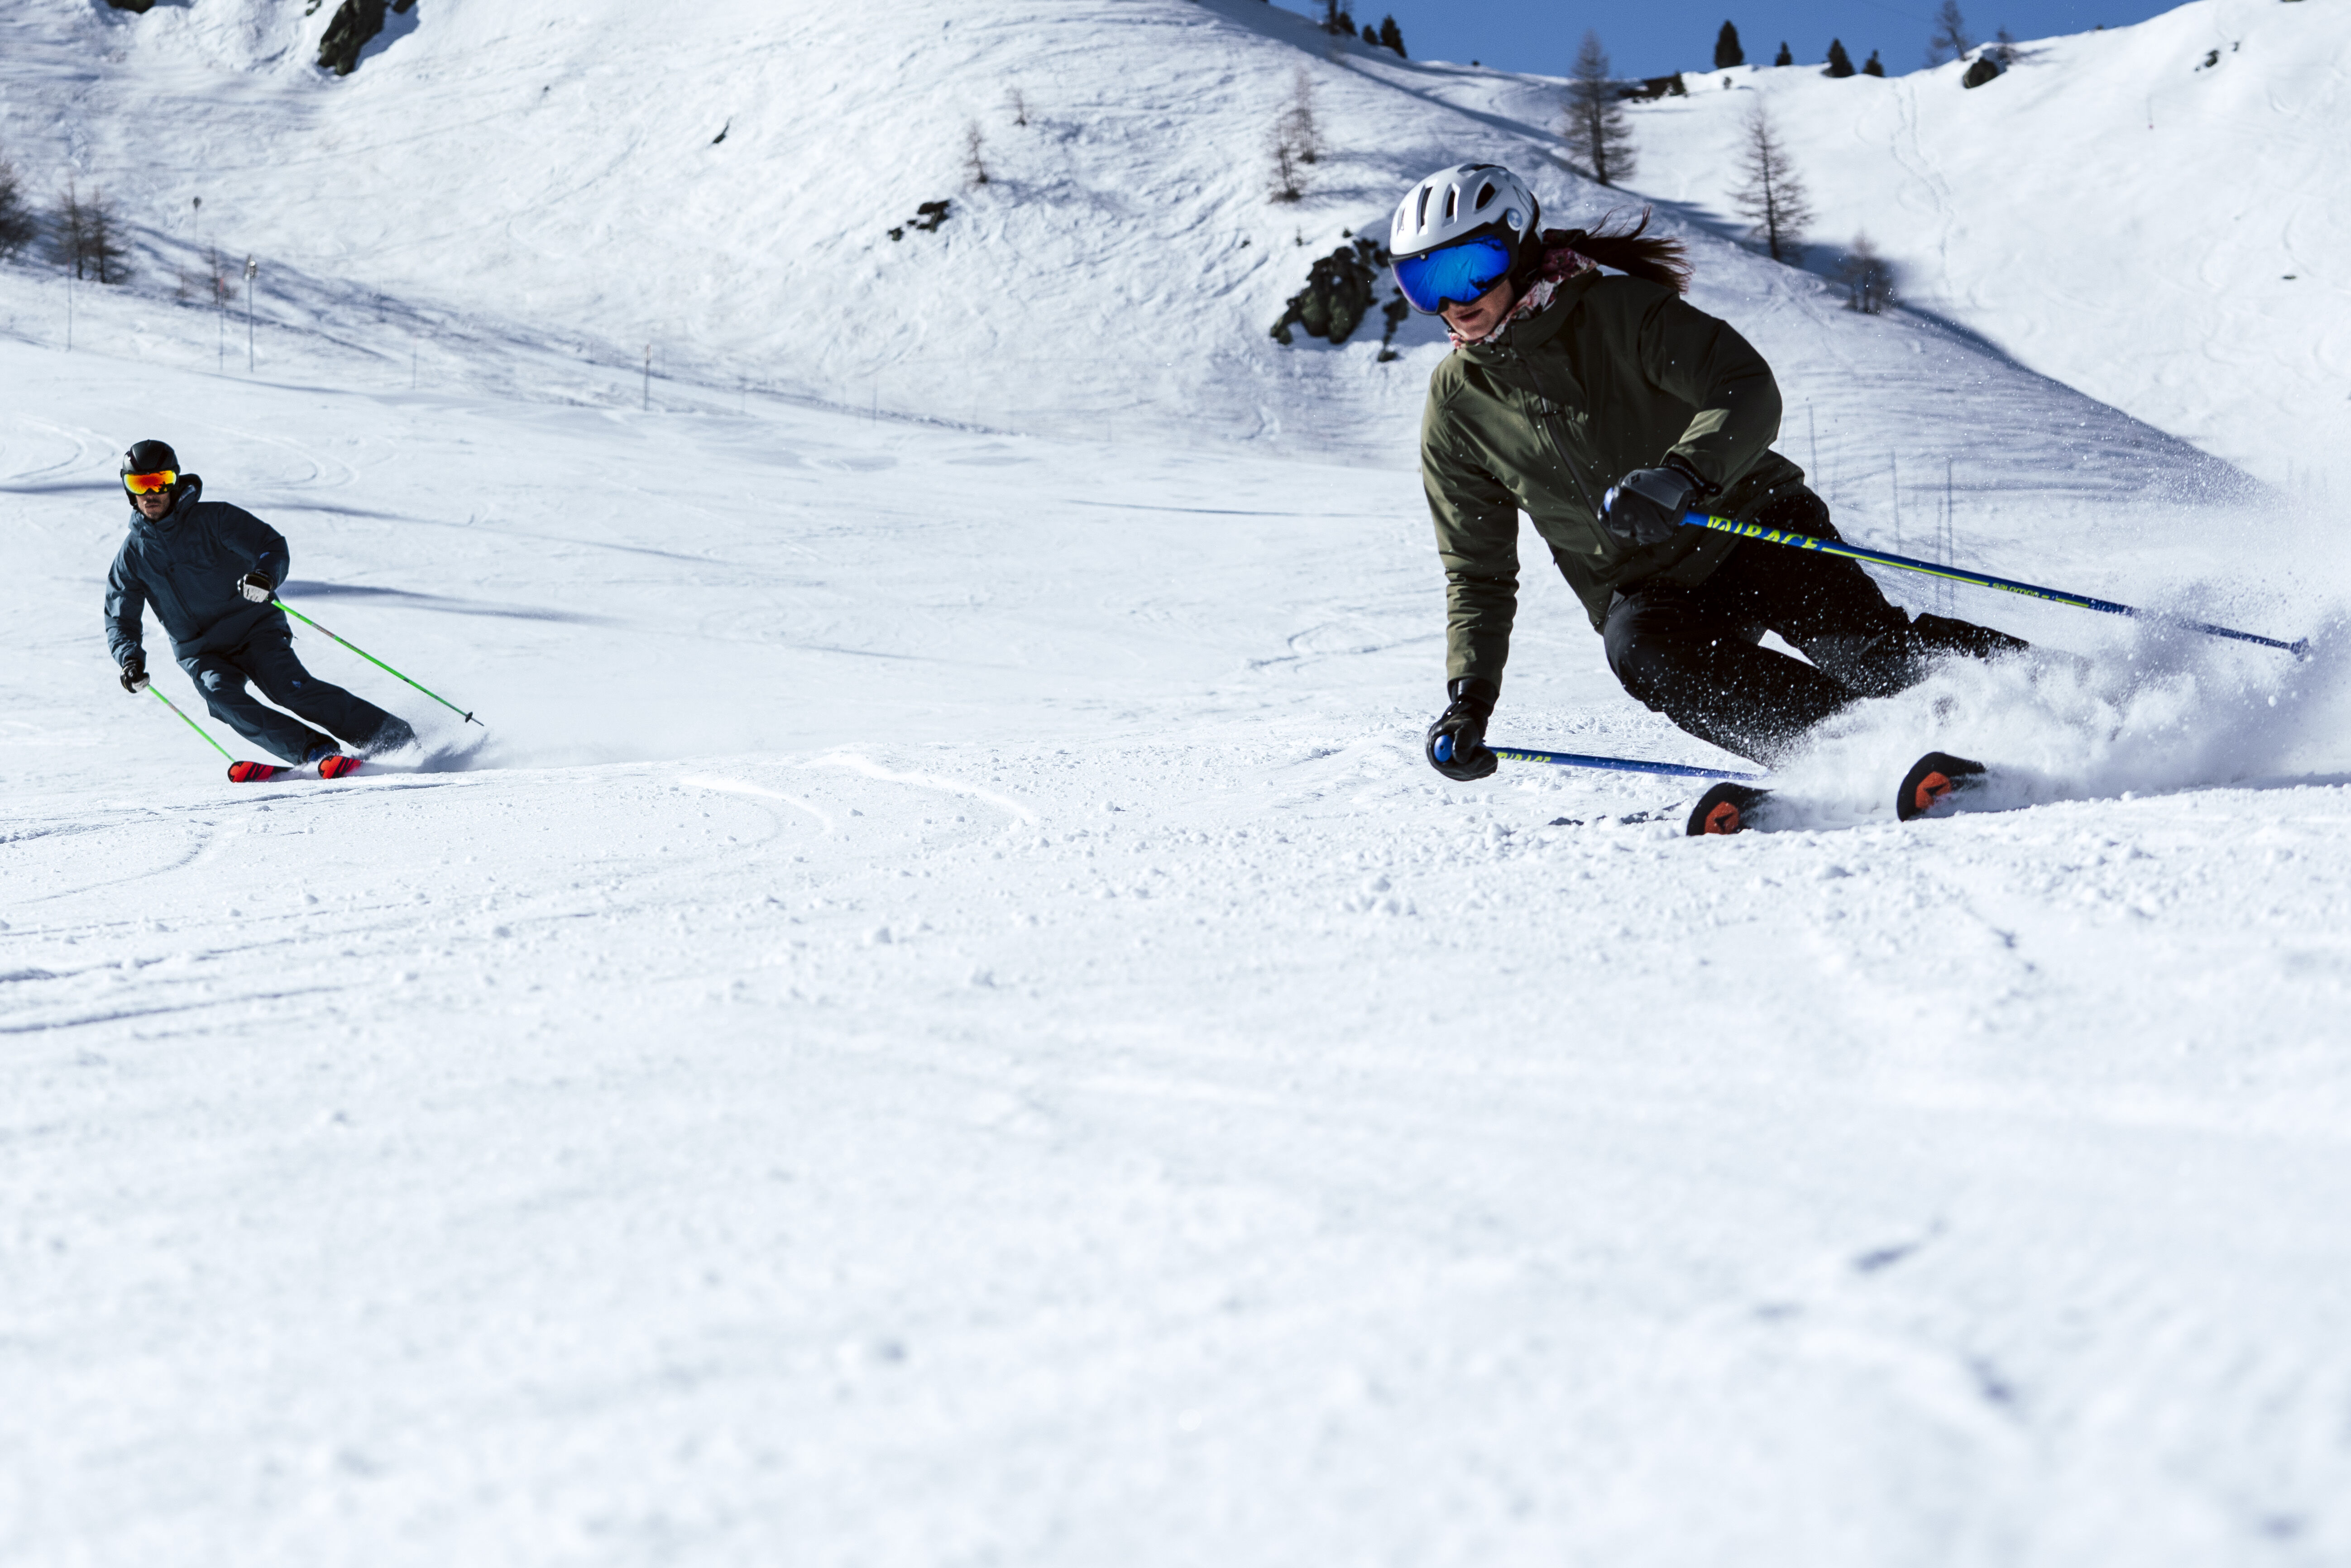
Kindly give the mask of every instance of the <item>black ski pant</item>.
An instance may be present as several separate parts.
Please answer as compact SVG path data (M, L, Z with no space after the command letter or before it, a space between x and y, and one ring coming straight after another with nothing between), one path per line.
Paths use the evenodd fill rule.
M1814 726L1858 698L1888 695L1916 685L1942 659L1958 654L1986 657L2027 647L2023 642L1991 630L1934 614L1911 615L1889 602L1858 563L1843 559L1750 539L1742 543L1698 587L1643 583L1617 593L1602 627L1609 665L1629 694L1688 733L1770 767L1790 757ZM1767 526L1835 540L1826 505L1807 490L1774 501L1752 519ZM1768 630L1804 653L1810 664L1756 645Z
M301 664L290 647L290 634L282 625L262 627L240 647L193 655L180 661L203 695L213 716L248 740L297 765L336 745L320 728L357 750L380 751L414 739L407 723L340 687L317 679ZM247 690L250 680L276 708L256 700Z

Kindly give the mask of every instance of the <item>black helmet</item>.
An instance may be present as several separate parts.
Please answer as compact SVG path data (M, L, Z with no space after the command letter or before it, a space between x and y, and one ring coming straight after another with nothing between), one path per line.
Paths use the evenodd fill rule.
M118 475L167 471L178 472L180 465L175 452L168 444L159 440L149 439L136 442L123 455Z
M179 472L179 462L173 449L164 442L150 439L137 442L123 455L118 474L126 490L136 500L140 493L130 486L131 476L167 472L172 475L169 494L174 507L178 498L191 487L190 478Z

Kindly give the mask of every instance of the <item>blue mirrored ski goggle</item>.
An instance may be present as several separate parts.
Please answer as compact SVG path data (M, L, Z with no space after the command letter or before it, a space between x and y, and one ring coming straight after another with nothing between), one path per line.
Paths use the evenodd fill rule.
M1512 267L1513 249L1496 235L1477 235L1431 251L1394 259L1393 269L1399 288L1412 308L1428 315L1437 313L1447 302L1462 306L1472 302L1503 279Z

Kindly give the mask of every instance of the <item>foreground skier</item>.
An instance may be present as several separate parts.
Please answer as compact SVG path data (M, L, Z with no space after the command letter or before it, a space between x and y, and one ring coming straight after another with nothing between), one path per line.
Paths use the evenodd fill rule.
M272 601L290 563L287 540L273 528L232 504L202 501L202 478L180 473L177 456L167 444L148 439L132 445L122 460L120 476L134 507L129 534L110 570L105 605L107 635L126 692L140 693L150 684L142 645L143 611L151 603L172 644L173 655L201 691L214 717L295 766L317 763L329 778L351 769L358 760L340 756L336 737L365 756L414 742L414 733L405 721L308 673L292 651L289 623ZM297 719L256 699L246 690L248 680Z
M1642 237L1646 217L1628 230L1541 231L1535 196L1500 165L1467 164L1426 178L1398 205L1390 245L1397 285L1415 309L1442 316L1456 347L1432 376L1422 432L1421 462L1447 581L1448 706L1426 735L1431 765L1457 780L1486 778L1498 766L1483 737L1499 694L1517 603L1517 514L1525 511L1602 636L1610 668L1631 695L1695 736L1769 767L1793 754L1813 726L1861 697L1888 695L1916 684L1943 657L2022 651L2027 644L1991 629L1893 606L1855 562L1679 526L1691 508L1835 540L1827 507L1791 461L1772 450L1782 403L1768 364L1732 328L1682 301L1689 273L1679 241ZM1756 645L1768 629L1803 653L1811 664Z

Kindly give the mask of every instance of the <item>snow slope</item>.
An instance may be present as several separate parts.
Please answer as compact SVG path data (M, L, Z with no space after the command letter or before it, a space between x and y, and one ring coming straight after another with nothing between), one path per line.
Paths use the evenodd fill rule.
M2351 480L2351 215L2340 195L2350 185L2351 10L2339 4L2199 0L2137 26L2026 43L2007 75L1964 91L1959 63L1886 79L1823 78L1818 65L1686 75L1689 94L1635 108L1639 188L1737 232L1729 198L1747 108L1765 104L1785 133L1817 212L1814 265L1824 270L1857 233L1896 262L1907 301L1980 335L2025 364L2299 493L2340 492Z
M56 283L0 267L0 1561L233 1563L2330 1563L2348 1552L2342 1023L2351 973L2339 528L2324 511L2284 518L2186 445L1919 319L1853 318L1809 279L1700 236L1703 296L1767 347L1790 392L1787 439L1864 538L1918 527L1953 464L1961 559L2321 642L2312 664L1987 595L1966 609L2089 659L1960 671L1856 714L1799 770L1805 830L1701 843L1618 817L1675 800L1665 782L1532 769L1453 788L1419 761L1441 647L1437 580L1405 436L1426 363L1256 343L1310 249L1195 295L1144 245L1053 271L1053 298L966 288L1011 240L964 241L955 272L876 248L878 340L936 333L896 417L872 418L857 331L767 325L852 236L813 224L775 266L661 273L653 241L614 225L610 272L511 235L592 219L519 120L403 177L369 172L406 108L381 82L474 94L532 43L600 74L571 132L630 141L742 62L815 68L721 27L624 59L601 12L427 7L344 84L315 84L272 35L284 12L204 0L131 19L47 3L0 16L8 121L128 140L122 107L161 97L184 141L349 137L327 165L390 230L522 210L496 245L308 267L257 335L263 374L218 373L217 321L169 298L167 234L143 290L82 292L69 355ZM98 638L99 580L121 528L113 454L151 432L292 538L290 602L482 714L488 736L438 768L245 789L161 705L118 691ZM1071 134L1071 189L1134 188L1176 205L1302 63L1327 78L1334 141L1419 127L1396 162L1513 127L1446 105L1479 81L1307 55L1265 6L1007 8L993 44L1123 132ZM1703 762L1705 750L1622 696L1562 585L1531 570L1502 727L1520 741ZM1896 829L1883 798L1925 744L1993 757L2050 805ZM872 17L769 5L758 21L892 61L940 128L942 5ZM1117 306L1157 288L1176 343L1234 341L1229 357L1145 385ZM637 300L705 325L641 410L620 318ZM458 745L451 716L308 633L305 659ZM1014 384L979 350L1022 335L1131 358ZM291 176L239 219L292 245L321 225ZM728 330L787 337L763 392L724 371ZM606 209L652 203L672 163L599 187ZM770 313L693 298L730 276Z
M475 769L240 789L167 713L116 692L93 644L124 365L11 347L0 370L44 397L0 426L11 528L0 991L6 1221L0 1239L0 1557L47 1563L1407 1562L2325 1563L2348 1550L2343 1228L2351 878L2339 695L2315 713L2309 669L2148 645L2075 715L2152 779L2187 750L2234 785L1933 823L1690 842L1671 827L1544 826L1664 803L1666 784L1537 770L1451 789L1418 762L1438 625L1410 479L1376 470L947 434L790 411L692 416L351 394L155 373L136 408L184 410L215 479L294 535L293 602L479 710L493 728ZM1533 588L1511 732L1587 748L1690 758L1701 750L1614 695L1562 589ZM1861 737L1881 796L1898 747L2073 733L2005 690L1948 682ZM423 701L310 636L313 665L434 727Z

